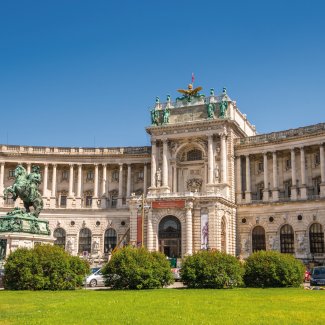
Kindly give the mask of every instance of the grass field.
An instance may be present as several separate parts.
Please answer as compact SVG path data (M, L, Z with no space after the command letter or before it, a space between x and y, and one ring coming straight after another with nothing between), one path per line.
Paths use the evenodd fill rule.
M300 289L249 289L215 290L163 289L159 290L135 291L113 291L107 290L95 291L85 290L58 292L52 292L0 291L0 324L57 324L61 325L72 324L195 324L325 324L325 291L312 291Z

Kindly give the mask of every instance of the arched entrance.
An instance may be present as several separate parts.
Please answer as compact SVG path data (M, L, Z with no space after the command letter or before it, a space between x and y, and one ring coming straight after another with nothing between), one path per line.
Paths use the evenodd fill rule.
M172 258L176 257L181 257L181 224L179 220L174 216L166 216L160 221L159 226L158 236L159 242L159 251L163 253L167 256Z

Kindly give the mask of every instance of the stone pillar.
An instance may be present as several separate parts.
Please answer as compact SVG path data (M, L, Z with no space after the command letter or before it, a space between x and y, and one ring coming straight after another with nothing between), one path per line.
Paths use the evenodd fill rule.
M168 184L168 143L166 139L164 140L163 141L163 154L162 169L163 167L162 174L163 178L162 179L162 185L164 188L165 189L169 189Z
M241 168L241 156L237 156L236 159L236 178L237 192L236 197L237 203L240 203L242 200L242 185Z
M102 166L102 175L101 192L101 208L107 208L107 199L108 195L107 190L107 166L108 165L104 164Z
M226 140L226 136L227 135L223 134L221 136L221 160L222 166L221 164L222 174L222 181L223 183L227 183L227 151Z
M152 141L152 145L151 162L151 188L156 188L156 179L155 181L156 173L156 156L157 152L156 141Z
M123 188L123 163L120 163L119 166L119 183L118 192L117 207L120 208L122 207Z
M127 164L127 185L126 196L128 199L131 195L131 164Z
M144 173L143 186L143 192L145 196L147 192L147 186L148 188L147 183L148 183L147 170L147 163L144 163L144 168L143 175Z
M53 164L52 179L51 200L50 198L50 208L55 208L56 206L56 190L57 172L57 165L55 164Z
M320 166L321 176L320 193L320 197L325 197L325 165L324 148L323 143L321 143L320 146Z
M74 196L73 188L74 178L74 165L72 164L70 164L69 179L69 189L67 201L67 208L72 208L73 204Z
M300 150L300 155L301 179L300 196L301 199L307 199L307 195L306 180L305 162L305 154L304 147L301 147Z
M28 174L31 173L31 163L27 163L27 169L26 170Z
M106 190L107 174L107 166L108 165L104 164L102 166L102 174L101 191L101 195L102 197L106 197Z
M268 179L268 165L267 152L266 152L264 153L263 154L263 159L264 181L263 201L265 202L269 201L269 196Z
M43 197L47 197L47 193L48 181L48 164L46 164L48 163L44 164L44 168L43 185Z
M295 155L295 151L293 147L291 150L291 173L292 179L291 196L291 200L297 200L297 194L296 179L297 181L296 174L296 166Z
M1 162L0 169L0 207L4 206L3 192L4 188L4 177L5 167L5 163L3 162Z
M246 186L245 199L246 203L251 203L251 186L250 169L250 160L249 155L246 155Z
M272 196L272 200L274 201L278 201L279 199L278 179L277 166L277 155L275 150L272 154L273 162L273 183Z
M188 202L186 206L186 250L185 255L192 255L193 249L193 227L192 214L193 204L192 202Z
M177 191L177 168L176 163L174 163L172 169L173 167L172 171L173 169L173 177L172 175L173 181L173 192L176 193Z
M149 251L153 251L154 249L154 241L153 232L152 215L152 210L151 208L148 212L147 229L147 248Z
M76 204L76 208L81 208L81 196L82 178L82 164L78 164L78 168L77 185L77 189Z
M208 138L208 184L212 185L214 183L213 180L214 172L213 155L213 135L209 135Z
M98 196L99 178L99 168L98 164L94 164L95 169L94 176L94 188L92 202L92 208L98 208Z

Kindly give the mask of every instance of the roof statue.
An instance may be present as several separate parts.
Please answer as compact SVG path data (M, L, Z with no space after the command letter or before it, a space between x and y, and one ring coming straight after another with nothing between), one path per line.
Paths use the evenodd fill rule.
M178 89L177 91L183 94L183 96L181 97L179 97L175 100L180 100L187 99L190 103L192 99L194 97L201 97L205 95L199 95L199 91L203 89L202 87L197 87L193 89L193 84L189 84L188 87L188 89Z

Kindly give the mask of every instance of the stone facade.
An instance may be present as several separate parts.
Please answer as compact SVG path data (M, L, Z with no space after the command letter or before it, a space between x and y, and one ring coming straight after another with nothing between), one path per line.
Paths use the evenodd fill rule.
M151 147L95 148L33 147L5 145L0 146L0 213L5 215L14 205L21 206L21 202L4 201L2 194L4 188L12 184L15 166L22 163L29 172L33 164L41 166L42 182L40 188L44 201L43 219L48 220L50 229L59 244L74 255L87 255L94 263L106 260L114 247L127 244L147 246L149 250L159 250L171 257L181 257L202 249L218 249L244 258L257 249L288 250L302 260L324 259L325 195L325 169L324 158L325 124L257 136L254 128L224 91L220 96L215 96L212 90L209 97L199 96L172 101L169 96L163 105L158 99L152 111L153 124L146 129L151 138ZM223 102L227 103L225 114L220 110ZM315 243L311 237L315 238L324 244Z

